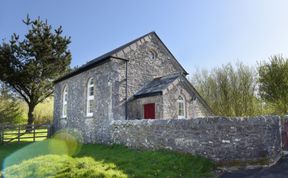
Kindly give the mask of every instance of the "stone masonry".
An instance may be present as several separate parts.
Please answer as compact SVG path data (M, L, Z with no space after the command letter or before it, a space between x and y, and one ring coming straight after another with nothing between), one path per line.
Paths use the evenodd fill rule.
M143 119L143 104L150 102L155 102L156 118L176 118L177 112L177 107L176 102L178 97L175 93L181 94L185 97L186 117L189 118L212 115L209 107L193 87L187 85L186 72L154 32L152 32L121 47L105 55L95 59L69 74L55 81L54 118L54 130L56 131L62 128L76 128L82 132L84 136L84 142L104 142L109 139L109 135L107 131L110 121L115 120L136 119ZM161 95L145 97L138 99L134 98L134 94L142 88L146 84L158 77L173 75L175 74L179 75L179 79L165 90ZM90 78L93 78L95 82L94 87L93 117L86 117L87 89L87 83ZM62 118L63 103L63 92L65 86L68 90L67 109L67 117Z
M258 165L265 164L271 164L280 158L281 152L280 121L278 116L273 117L234 118L217 117L190 119L174 119L168 120L164 119L154 120L129 120L123 121L121 120L113 121L111 125L111 138L113 143L123 144L133 148L144 149L165 149L194 154L204 156L224 165L233 166L239 166L245 164L254 164Z
M84 143L118 143L139 149L165 149L201 155L223 164L250 163L271 163L279 157L281 150L281 141L279 117L230 118L218 117L209 117L214 114L206 103L187 79L187 73L156 34L152 32L91 61L69 74L55 81L54 106L54 116L53 131L56 132L62 129L76 129L82 137ZM94 85L93 116L86 116L87 90L87 82L93 77ZM156 112L154 120L143 119L144 115L143 104L154 103ZM177 119L177 100L180 95L185 99L185 119ZM63 90L67 86L67 116L63 117L62 113L63 107ZM151 91L140 97L141 91Z

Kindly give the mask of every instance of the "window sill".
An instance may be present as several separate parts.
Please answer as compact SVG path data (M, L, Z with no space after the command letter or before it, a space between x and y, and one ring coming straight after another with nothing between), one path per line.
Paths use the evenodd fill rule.
M85 118L89 118L87 119L92 118L93 118L93 114L92 116L87 116L86 114Z

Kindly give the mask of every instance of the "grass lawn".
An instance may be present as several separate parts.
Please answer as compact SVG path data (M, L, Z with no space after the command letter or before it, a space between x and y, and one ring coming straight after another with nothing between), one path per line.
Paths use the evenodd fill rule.
M7 167L4 177L74 177L133 177L138 178L155 177L159 178L163 177L167 178L182 177L193 178L214 176L213 175L214 164L210 161L201 157L167 151L146 151L134 150L118 145L114 145L110 146L98 144L90 144L82 145L81 149L72 156L69 156L60 151L60 146L54 142L54 146L51 147L51 139L31 144L21 144L19 145L14 143L7 145L0 145L0 159L2 166ZM6 161L3 160L7 157Z

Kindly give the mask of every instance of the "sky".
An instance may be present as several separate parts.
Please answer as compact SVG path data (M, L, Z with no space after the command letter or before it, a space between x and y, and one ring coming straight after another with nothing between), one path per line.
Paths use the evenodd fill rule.
M80 66L93 59L138 37L150 32L155 31L181 64L190 74L200 69L211 69L229 63L243 62L248 65L257 66L257 62L268 59L273 55L282 55L288 58L288 0L178 0L104 0L84 0L80 1L72 0L0 0L0 39L8 40L14 32L22 36L27 32L27 28L22 22L28 13L32 19L39 17L46 20L55 28L62 24L65 36L71 36L72 42L69 47L72 53L72 66Z

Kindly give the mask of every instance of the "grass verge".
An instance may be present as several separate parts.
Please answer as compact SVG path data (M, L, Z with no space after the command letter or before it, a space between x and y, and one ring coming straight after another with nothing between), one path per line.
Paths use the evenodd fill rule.
M202 157L168 151L147 151L133 150L123 146L117 145L110 146L98 144L89 144L83 145L80 151L71 157L62 153L49 150L49 140L44 141L27 145L21 145L13 144L0 146L0 160L2 165L7 165L4 176L8 178L11 177L116 177L122 178L131 177L144 178L155 177L159 178L178 177L196 178L213 176L212 172L215 167L214 163ZM14 160L7 164L2 162L6 159Z

